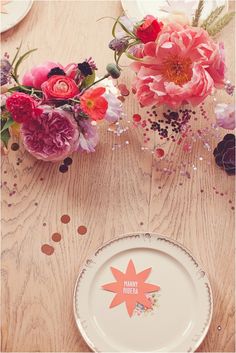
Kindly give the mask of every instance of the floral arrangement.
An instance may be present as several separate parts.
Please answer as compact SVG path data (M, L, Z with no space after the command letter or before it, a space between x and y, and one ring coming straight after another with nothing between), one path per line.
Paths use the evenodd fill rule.
M181 140L169 134L168 128L181 136L182 141L189 131L192 131L189 122L192 114L196 114L192 107L201 105L201 112L205 112L202 105L206 98L213 95L217 89L224 89L229 95L233 95L234 87L226 78L226 67L224 51L224 44L215 40L214 36L229 23L235 13L227 13L222 16L223 6L218 7L202 22L201 17L204 6L204 1L200 0L191 22L186 16L182 18L171 16L164 21L160 21L152 15L148 15L139 22L124 16L117 18L113 26L112 32L113 38L108 45L114 52L114 58L117 65L120 70L120 60L123 54L133 61L130 65L135 74L132 85L132 89L141 107L150 107L147 113L150 117L158 117L157 110L158 106L167 107L161 120L150 119L140 122L147 131L150 129L159 132L160 138L179 142ZM220 128L235 129L235 106L220 103L215 106L216 122Z
M107 73L101 78L96 80L96 72L97 68L91 57L80 64L72 63L65 66L51 61L46 62L33 68L24 74L21 83L19 79L18 70L21 63L34 49L19 57L19 48L16 55L11 64L7 55L1 61L1 86L2 90L1 113L1 141L7 148L9 138L14 132L18 131L26 150L36 158L46 161L61 161L67 157L75 151L81 151L94 152L98 141L97 123L103 120L113 123L120 118L122 111L122 105L117 96L116 89L110 78L118 78L120 73L115 64L107 64ZM15 84L9 87L13 79Z

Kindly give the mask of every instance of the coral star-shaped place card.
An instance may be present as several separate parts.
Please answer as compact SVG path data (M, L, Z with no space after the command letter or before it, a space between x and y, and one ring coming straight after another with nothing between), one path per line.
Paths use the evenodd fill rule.
M110 309L125 302L128 314L131 318L137 303L143 305L148 309L152 307L151 301L147 298L146 294L151 292L155 292L160 290L160 286L144 282L147 280L147 279L152 269L151 267L146 269L139 273L136 273L136 269L132 260L130 260L125 273L115 268L111 267L111 271L113 275L116 280L116 282L109 283L102 286L103 289L109 291L116 293L110 305Z

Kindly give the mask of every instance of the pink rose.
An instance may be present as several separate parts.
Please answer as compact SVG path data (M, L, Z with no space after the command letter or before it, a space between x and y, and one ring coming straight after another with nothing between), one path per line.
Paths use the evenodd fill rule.
M163 27L162 31L159 35L157 42L150 42L144 45L142 51L138 56L142 58L142 62L137 62L130 64L136 73L136 78L134 82L134 88L137 92L137 96L140 103L144 106L158 104L167 104L177 109L182 104L188 104L196 105L204 101L206 97L212 93L214 88L224 83L225 66L222 46L219 47L208 34L204 29L172 23Z
M235 105L231 104L227 104L221 103L223 104L217 104L215 108L216 119L217 125L225 129L232 130L236 129L235 128Z
M40 89L43 82L44 82L48 79L48 75L51 69L58 67L62 69L63 69L62 65L54 62L48 61L43 64L34 67L23 76L22 83L27 86L33 87L36 89Z
M72 114L59 108L52 109L48 107L44 107L43 113L34 120L29 120L23 123L21 129L21 134L26 150L38 159L41 159L45 161L57 161L62 160L74 151L75 151L78 146L79 131L78 126Z

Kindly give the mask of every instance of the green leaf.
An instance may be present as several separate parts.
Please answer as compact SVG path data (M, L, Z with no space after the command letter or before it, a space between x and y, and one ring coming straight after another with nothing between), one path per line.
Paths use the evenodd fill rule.
M113 26L112 30L112 34L115 39L116 37L115 32L117 24L121 25L120 26L124 31L126 33L133 38L136 38L133 33L128 30L119 20L121 16L119 16L116 20Z
M22 40L18 48L17 49L16 53L11 64L13 66L18 56L22 45Z
M16 63L13 71L13 75L12 75L15 81L19 84L18 79L18 68L19 66L23 61L25 59L33 52L37 50L38 49L34 49L30 50L24 54L18 59Z
M214 36L218 33L232 20L235 15L235 12L231 12L224 15L224 16L217 21L214 25L207 29L208 33L212 36Z
M112 28L112 35L115 39L116 35L115 37L115 31L118 21L120 17L118 17L114 23L113 27Z
M141 62L144 60L140 58L138 58L127 52L125 52L126 56L130 59Z
M93 84L95 80L95 71L92 71L94 72L90 75L89 75L83 79L85 80L82 81L82 86L80 87L85 88Z
M214 9L211 13L204 21L201 26L202 28L207 29L219 16L225 7L224 5L219 7L218 6L215 10Z
M192 22L192 26L197 27L202 13L204 6L204 0L199 0L198 6L195 12L195 14Z
M10 138L10 136L9 129L7 129L2 132L1 133L1 140L4 144L5 148L6 147L8 146L8 142Z
M14 121L11 116L5 123L2 128L1 131L1 133L8 129L10 126L14 124Z

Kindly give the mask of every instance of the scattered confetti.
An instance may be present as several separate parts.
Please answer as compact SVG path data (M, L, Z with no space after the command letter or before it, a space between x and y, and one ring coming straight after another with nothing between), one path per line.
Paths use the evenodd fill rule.
M62 215L61 218L61 222L64 224L66 224L70 222L70 216L68 215Z
M19 145L18 143L12 143L11 148L11 150L16 151L18 150L20 146Z
M83 235L87 233L87 228L85 226L81 225L82 226L79 226L77 230L78 234Z
M61 237L62 238L60 233L53 233L52 236L52 240L55 242L60 242L61 241Z
M41 248L41 250L44 254L49 256L53 254L54 253L54 249L51 245L47 244L43 244Z

